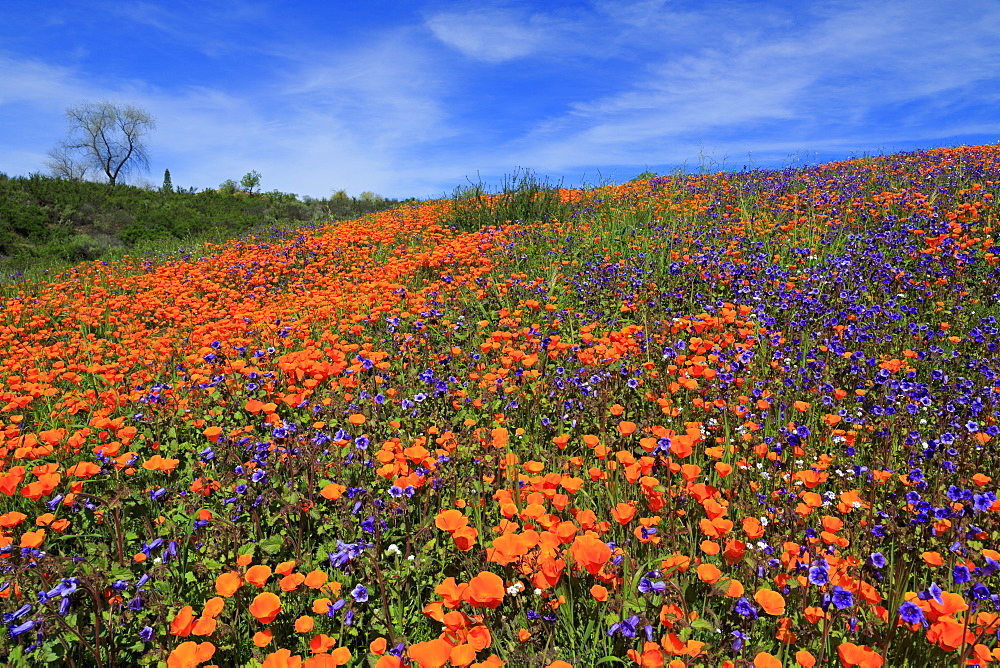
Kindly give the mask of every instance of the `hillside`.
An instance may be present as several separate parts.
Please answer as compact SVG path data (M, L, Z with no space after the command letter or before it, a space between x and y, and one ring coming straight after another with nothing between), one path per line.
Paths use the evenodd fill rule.
M1000 498L1000 381L997 229L1000 146L978 146L907 153L791 169L657 177L591 190L539 189L417 203L269 237L251 234L157 263L86 263L56 277L4 287L0 311L0 577L0 606L9 641L0 645L0 662L10 665L371 666L378 668L623 666L717 668L969 666L1000 660Z

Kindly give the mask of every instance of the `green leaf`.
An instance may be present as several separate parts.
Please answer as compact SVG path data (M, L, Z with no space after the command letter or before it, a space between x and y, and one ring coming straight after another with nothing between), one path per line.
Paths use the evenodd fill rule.
M690 627L695 630L702 631L714 631L715 629L714 625L707 619L703 617L700 617L692 622L691 621Z
M281 549L283 542L281 536L272 536L259 542L258 545L262 551L270 555L277 553Z

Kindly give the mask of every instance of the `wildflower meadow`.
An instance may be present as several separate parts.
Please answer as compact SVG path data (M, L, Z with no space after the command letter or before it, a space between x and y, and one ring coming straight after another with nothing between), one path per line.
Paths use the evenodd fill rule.
M1000 462L999 145L922 151L795 168L661 176L615 186L535 192L555 200L539 215L507 219L509 193L409 204L349 221L259 232L228 243L201 246L164 260L82 264L55 277L0 287L0 664L14 666L514 667L983 666L1000 662ZM455 215L475 207L476 225Z

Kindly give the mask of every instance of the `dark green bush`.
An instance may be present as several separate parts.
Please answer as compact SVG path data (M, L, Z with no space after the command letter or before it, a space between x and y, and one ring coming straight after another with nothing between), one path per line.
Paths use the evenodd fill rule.
M161 188L153 190L120 184L113 186L101 183L61 179L33 174L26 177L0 177L0 276L13 268L48 267L50 263L65 263L102 258L105 253L123 245L127 247L172 239L183 240L211 233L221 241L264 226L309 221L344 220L397 205L399 201L383 199L370 193L352 199L341 192L328 199L299 198L294 194L277 191L253 193L230 189L198 191L194 188Z

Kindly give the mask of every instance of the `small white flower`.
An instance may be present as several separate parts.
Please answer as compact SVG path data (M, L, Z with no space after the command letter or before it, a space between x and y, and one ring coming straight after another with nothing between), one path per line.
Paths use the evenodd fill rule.
M398 556L402 554L402 552L398 545L392 544L385 550L385 554L389 556Z
M157 557L153 559L153 563L157 565L162 564L162 558L158 557Z
M415 555L410 554L407 558L408 561L414 561L415 559Z
M533 593L536 595L540 595L542 594L542 590L538 588L535 588Z

